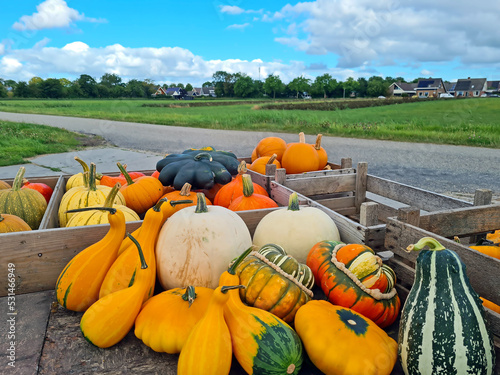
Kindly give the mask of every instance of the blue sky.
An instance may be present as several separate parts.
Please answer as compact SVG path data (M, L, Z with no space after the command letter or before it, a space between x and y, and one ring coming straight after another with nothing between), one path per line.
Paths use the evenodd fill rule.
M28 81L33 76L75 79L81 74L89 74L98 80L104 73L116 73L124 79L150 79L158 83L190 83L197 86L210 79L215 71L242 72L256 79L264 79L270 74L277 74L285 82L302 75L312 79L327 72L341 82L349 77L392 76L412 80L418 77L439 77L449 81L470 77L485 77L489 80L500 80L500 41L498 37L498 18L500 2L451 0L422 0L418 1L384 0L322 0L302 2L221 0L207 1L196 0L188 1L154 0L117 2L89 0L33 0L11 1L1 0L0 35L0 78Z

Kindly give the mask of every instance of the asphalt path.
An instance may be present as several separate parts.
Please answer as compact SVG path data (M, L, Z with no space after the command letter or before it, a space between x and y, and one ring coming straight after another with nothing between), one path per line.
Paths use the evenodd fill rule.
M323 136L322 144L329 156L329 162L340 163L340 158L351 158L354 166L359 162L367 162L369 174L440 193L458 193L473 194L476 189L490 189L497 196L500 192L500 149L415 143L358 139ZM238 157L248 157L259 140L267 136L279 136L288 142L297 141L299 135L267 132L252 132L195 128L137 123L46 115L24 114L0 112L0 120L48 125L82 133L99 135L117 147L158 153L176 153L192 147L212 146L217 149L233 151ZM316 135L307 135L306 142L314 143Z

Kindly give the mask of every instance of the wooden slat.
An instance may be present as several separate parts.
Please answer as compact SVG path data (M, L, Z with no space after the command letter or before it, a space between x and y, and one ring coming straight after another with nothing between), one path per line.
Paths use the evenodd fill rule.
M366 162L361 162L357 164L356 180L355 185L355 204L356 210L359 214L361 204L366 201L367 183L367 170L368 166Z
M313 199L317 202L335 211L350 209L352 214L356 213L355 212L354 200L354 196L351 196L347 197L343 197L324 199Z
M364 202L361 204L360 211L360 224L366 226L370 226L377 225L378 223L378 209L379 205L377 203L371 202Z
M295 191L299 192L304 195L307 196L322 194L327 194L343 192L354 191L356 187L356 174L347 174L343 175L322 176L314 177L314 183L310 180L305 178L293 179L287 179L284 184L286 186Z
M54 188L53 189L53 193L49 202L45 213L39 228L40 229L59 228L58 212L59 206L61 199L64 194L65 190L65 178L62 176L60 176Z

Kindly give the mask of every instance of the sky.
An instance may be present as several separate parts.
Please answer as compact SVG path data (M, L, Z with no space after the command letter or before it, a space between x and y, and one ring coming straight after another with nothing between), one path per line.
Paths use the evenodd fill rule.
M300 75L312 80L326 73L341 82L351 77L402 77L408 81L421 77L441 78L448 81L469 77L500 81L500 41L498 27L500 1L482 0L405 0L322 0L298 2L282 1L203 0L179 1L164 0L122 1L118 2L90 0L0 0L0 78L26 82L33 77L77 79L81 74L89 74L98 81L105 73L115 73L125 81L132 79L149 79L159 84L190 83L195 87L212 80L212 75L220 70L230 73L243 73L255 79L263 80L271 74L278 75L285 84Z

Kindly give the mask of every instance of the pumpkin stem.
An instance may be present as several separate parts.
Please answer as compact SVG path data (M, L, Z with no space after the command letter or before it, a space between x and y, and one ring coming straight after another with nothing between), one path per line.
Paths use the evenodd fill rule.
M194 202L191 200L177 200L175 201L170 201L170 205L173 206L180 204L189 204Z
M117 162L117 165L120 171L124 176L127 182L127 185L130 185L134 183L134 182L125 168L121 163Z
M228 269L228 273L232 275L235 275L236 271L235 271L239 264L252 252L253 248L254 247L251 247L246 250L231 264L230 265Z
M299 143L305 143L305 136L304 132L300 132L299 135Z
M152 207L155 212L160 212L161 206L163 203L168 201L168 199L166 198L162 198Z
M179 193L179 195L186 196L190 196L191 189L192 185L187 182L182 186L182 187Z
M147 269L148 267L147 263L146 263L142 249L139 243L131 234L127 232L126 234L129 239L135 244L138 249L140 259L141 263L141 269Z
M83 172L84 174L84 172L88 172L89 170L89 166L81 159L77 156L75 156L74 159L82 166Z
M195 213L204 213L208 212L208 208L206 202L206 198L204 194L200 192L199 192L195 195L197 195L197 203Z
M188 286L186 289L185 293L182 295L182 299L185 301L189 302L189 306L187 307L191 307L191 306L194 301L196 297L195 288L194 286Z
M277 158L277 154L274 153L268 160L266 164L270 165L273 164L273 163L276 159Z
M13 182L12 187L12 191L18 191L21 189L25 172L25 167L21 166L18 171Z
M90 191L96 191L96 164L92 162L90 165L90 168L88 182L88 187Z
M299 211L300 209L299 205L298 196L296 192L294 192L290 195L289 199L288 210L293 211Z
M316 140L315 146L314 146L316 150L320 150L321 148L321 146L322 134L318 134Z
M238 175L242 175L247 172L247 165L245 161L243 159L238 166L237 171L238 171Z
M435 239L431 237L423 237L415 244L411 244L406 248L407 252L416 251L422 250L425 246L428 246L431 251L439 251L447 249L442 245Z
M117 210L116 208L110 207L81 207L83 208L79 208L65 211L65 213L72 213L88 211L97 210L102 210L110 212L111 214L115 214Z
M243 289L246 287L243 285L233 285L231 286L223 286L221 287L221 291L222 293L226 293L228 290L239 289Z
M194 158L194 160L198 161L204 157L205 157L210 161L212 161L213 160L211 155L210 154L206 152L204 152L197 154Z
M103 205L105 207L113 207L114 202L117 194L120 188L121 188L121 184L120 183L116 183L112 188L108 194Z
M245 197L249 197L253 195L254 191L253 183L250 175L248 174L243 174L242 177L243 189L243 193Z

